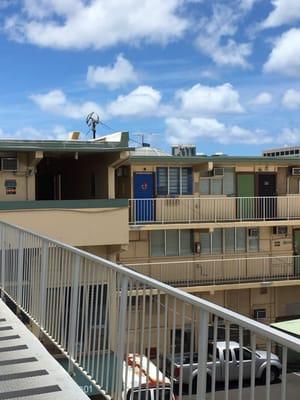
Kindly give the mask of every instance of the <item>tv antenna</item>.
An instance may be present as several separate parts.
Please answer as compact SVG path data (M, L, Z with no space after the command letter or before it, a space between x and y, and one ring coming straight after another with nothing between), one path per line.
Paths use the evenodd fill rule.
M86 118L86 122L89 128L92 130L93 134L93 139L96 139L96 128L97 126L100 122L100 118L98 114L94 112L92 112L88 114Z

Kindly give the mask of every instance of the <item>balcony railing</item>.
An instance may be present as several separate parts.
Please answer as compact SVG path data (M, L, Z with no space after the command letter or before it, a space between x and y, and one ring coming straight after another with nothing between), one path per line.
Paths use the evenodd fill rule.
M270 381L274 374L274 357L271 352L278 352L282 361L282 369L277 365L276 373L281 374L281 400L288 398L289 377L287 373L288 349L300 353L300 340L270 327L133 271L54 240L32 233L11 225L0 223L0 277L2 298L13 302L56 344L69 360L69 371L72 372L75 363L107 399L172 399L171 394L174 390L181 400L186 389L189 399L193 392L199 400L207 399L206 391L207 383L211 392L208 397L214 400L216 392L216 382L221 372L224 385L224 399L231 398L230 385L232 363L229 358L230 340L236 339L239 361L236 361L239 399L246 398L250 391L250 399L254 400L257 392L256 379L261 378L265 383L265 399L269 400L271 391ZM225 340L225 360L222 365L217 356L217 340ZM259 356L255 351L259 348L266 348L265 360L260 369L256 366ZM250 344L251 359L245 365L243 347ZM208 342L212 340L210 358L208 363ZM250 379L247 388L244 382L245 375Z
M157 223L161 224L176 223L219 222L242 221L288 220L300 218L300 195L290 195L286 196L266 197L228 197L222 196L218 197L164 198L142 199L129 199L130 213L130 223L134 225L143 224L153 224Z
M185 287L203 285L218 285L226 283L263 282L282 280L287 280L300 279L300 256L269 256L266 257L232 258L208 260L202 259L197 260L142 263L125 264L130 268L140 273L174 286L180 286Z

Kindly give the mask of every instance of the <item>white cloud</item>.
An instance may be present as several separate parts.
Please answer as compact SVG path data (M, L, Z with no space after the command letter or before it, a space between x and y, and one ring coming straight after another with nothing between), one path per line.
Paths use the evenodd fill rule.
M257 105L267 105L271 103L272 101L272 95L270 93L266 92L262 92L256 96L251 102L252 104Z
M235 90L231 84L227 83L222 85L213 87L196 84L191 89L185 90L180 90L176 93L176 97L180 100L182 113L192 116L201 114L230 113L239 113L244 111L239 101L239 93Z
M178 118L169 118L165 120L166 126L167 140L171 143L179 143L194 142L201 138L205 138L221 144L227 144L231 143L242 144L251 144L253 145L271 143L273 142L273 138L262 130L251 131L235 125L233 126L227 126L215 119L211 118L194 118L190 119Z
M294 28L282 34L280 38L277 40L268 60L264 66L264 72L276 72L290 76L300 77L300 29Z
M288 89L284 94L282 101L283 106L290 109L295 109L300 108L300 91L298 91L294 89Z
M137 79L137 74L134 69L132 64L121 54L119 54L113 66L97 66L99 67L91 66L88 67L87 77L87 81L89 85L94 86L98 84L102 84L106 86L110 89L116 89L120 87L129 83L135 82Z
M105 114L103 109L95 103L90 101L81 103L79 104L69 101L63 91L56 89L44 94L35 94L30 96L30 99L36 104L44 111L50 112L54 114L70 118L76 119L80 119L87 116L91 112L93 111L99 114L100 118L103 118Z
M245 11L249 11L253 8L254 4L257 0L240 0L240 8Z
M17 130L13 132L9 132L0 128L0 139L7 139L30 140L63 140L68 138L68 134L66 130L63 126L58 125L50 129L46 130L40 130L33 127L25 127Z
M156 90L149 86L139 86L128 94L118 96L116 100L112 102L108 105L107 110L108 114L115 116L143 116L150 115L159 111L161 96L160 92Z
M272 0L272 4L274 8L263 23L262 22L262 27L267 28L271 28L280 26L286 24L292 23L300 19L300 0Z
M190 23L179 13L183 0L98 0L89 1L81 0L23 0L23 11L6 19L5 28L12 39L31 43L43 47L49 47L61 49L77 49L92 48L99 49L124 43L136 44L142 41L164 44L182 36Z
M246 67L248 66L247 57L252 53L252 47L250 43L238 43L232 38L237 32L239 20L243 17L243 10L240 8L236 9L225 5L218 4L213 7L213 15L208 17L202 18L200 22L200 26L201 30L196 40L196 46L205 54L213 60L216 64L223 65Z
M299 145L300 139L300 129L296 128L292 129L293 128L285 128L282 132L282 133L278 135L277 140L278 143L284 145Z

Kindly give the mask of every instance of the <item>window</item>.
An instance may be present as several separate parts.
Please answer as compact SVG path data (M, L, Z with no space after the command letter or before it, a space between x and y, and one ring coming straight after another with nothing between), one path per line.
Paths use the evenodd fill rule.
M244 348L243 349L243 361L247 361L252 359L252 353L248 350ZM235 348L234 350L236 361L239 361L240 359L240 357L239 348Z
M224 229L225 235L224 233L225 249L225 253L231 253L235 251L235 230L234 228L230 228L228 229Z
M229 351L229 362L232 362L232 354L230 348ZM226 350L223 350L223 353L224 361L227 361L226 356Z
M200 246L202 255L203 254L237 253L254 252L259 251L259 229L255 228L256 229L234 228L226 228L222 229L216 229L211 233L203 231L200 231Z
M157 167L157 178L156 187L157 195L189 195L193 193L193 185L192 168L188 167Z
M157 168L157 194L163 195L167 195L168 193L168 168Z
M165 254L164 236L164 232L163 230L161 230L156 231L152 231L151 234L151 255L154 256L164 256Z
M221 195L222 193L222 179L218 178L215 178L211 179L211 194L214 195Z
M217 254L222 252L222 229L215 229L212 234L212 253Z
M216 177L208 176L208 171L203 171L200 180L200 193L203 195L231 195L231 196L235 194L235 172L234 168L222 168L223 172L223 177Z
M246 242L246 229L244 228L236 228L236 251L239 252L246 252L247 247Z
M189 255L193 254L193 242L194 242L192 230L159 230L155 231L151 231L150 238L150 256L168 256Z
M203 254L207 254L211 253L210 238L210 234L205 232L200 232L200 241L201 253Z
M251 251L255 252L259 251L259 229L249 229L248 232L248 250Z
M193 254L193 231L191 230L181 230L180 233L180 254L183 255L189 255Z
M178 256L179 254L179 237L178 230L167 230L166 233L166 256Z

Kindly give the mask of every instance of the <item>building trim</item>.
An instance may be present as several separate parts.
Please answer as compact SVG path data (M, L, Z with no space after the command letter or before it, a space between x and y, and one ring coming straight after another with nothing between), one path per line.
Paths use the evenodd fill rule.
M0 211L12 210L49 209L84 209L88 208L92 209L111 208L117 208L128 207L128 199L92 199L90 200L51 200L29 201L0 201Z

